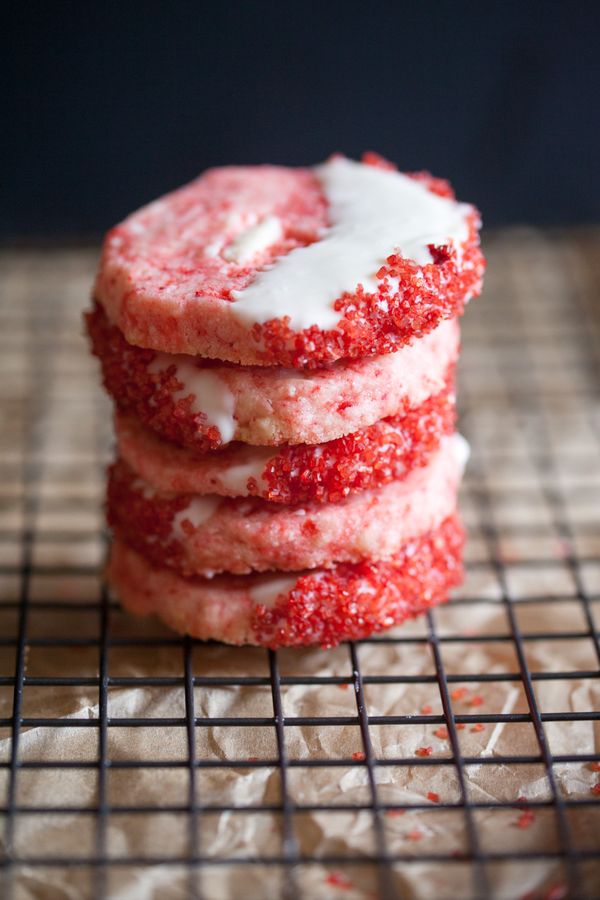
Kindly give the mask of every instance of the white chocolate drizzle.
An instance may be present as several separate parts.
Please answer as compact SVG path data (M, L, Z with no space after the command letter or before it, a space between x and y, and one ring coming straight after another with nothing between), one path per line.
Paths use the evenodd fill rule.
M271 267L260 272L248 287L232 293L234 314L244 323L263 322L288 315L292 329L299 330L315 325L322 329L332 329L338 322L341 314L333 308L335 301L347 291L354 292L359 284L367 292L374 292L379 284L376 275L388 256L395 251L422 266L432 261L429 245L452 244L458 249L468 236L467 215L472 207L433 194L422 184L401 173L351 161L344 158L334 158L314 170L328 201L330 225L319 240L305 247L298 248L277 259Z

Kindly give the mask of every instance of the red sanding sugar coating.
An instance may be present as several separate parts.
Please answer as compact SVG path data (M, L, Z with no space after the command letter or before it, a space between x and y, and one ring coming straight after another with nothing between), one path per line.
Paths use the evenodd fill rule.
M342 317L336 329L324 331L314 326L295 333L284 319L274 319L264 324L254 324L252 337L265 347L268 361L300 368L315 368L327 361L343 358L357 358L393 352L413 340L433 330L441 320L463 315L465 301L480 294L485 262L479 247L478 231L480 222L478 213L474 211L468 218L468 237L458 264L456 250L450 246L430 247L433 263L420 265L395 253L389 255L377 273L379 284L377 292L367 293L359 286L354 293L347 292L333 304Z
M119 459L111 468L108 483L108 522L122 538L156 565L174 568L185 576L200 575L206 576L225 571L240 574L256 571L297 571L368 559L392 559L407 541L434 528L453 511L456 505L456 494L464 460L462 443L457 438L446 438L427 466L416 469L404 480L391 482L374 490L357 492L337 502L300 505L274 504L261 499L184 495L157 492Z
M433 452L438 448L441 438L452 432L455 424L454 366L451 366L445 390L404 415L383 419L368 428L318 446L300 445L289 447L268 462L263 477L268 487L263 493L267 500L289 504L308 501L336 502L351 493L377 487L403 478L414 469L425 465ZM260 486L253 478L250 493L261 494Z
M376 275L377 289L367 293L360 284L340 296L332 306L340 314L336 326L327 330L314 325L299 331L292 330L288 315L256 323L242 321L232 308L240 300L232 295L250 286L260 272L277 264L277 259L321 239L328 225L328 206L320 185L312 170L263 166L255 167L229 167L211 170L195 181L132 215L108 233L94 293L113 323L120 328L130 343L174 354L198 355L248 365L279 365L298 368L316 368L333 360L389 353L434 329L441 320L462 314L466 300L480 293L485 262L479 247L479 213L473 208L465 214L467 238L461 246L429 244L431 262L421 264L398 255L393 246L382 250L387 256ZM274 214L284 230L271 246L260 249L252 259L237 262L225 251L239 231L240 222L263 220ZM453 201L453 192L447 183L422 172L409 174L430 192ZM374 154L367 154L362 162L388 170L396 167Z
M325 572L316 577L308 574L299 578L292 590L272 607L258 606L254 614L253 629L259 644L274 648L285 646L319 644L325 648L334 646L343 640L358 640L402 622L448 599L449 591L461 583L463 576L461 556L464 542L464 533L457 515L449 518L434 532L410 543L394 562L365 563L338 566L331 572Z
M93 309L85 314L87 329L91 340L93 353L101 360L104 386L121 410L141 415L142 419L165 438L179 444L188 444L202 450L218 448L223 443L218 428L210 427L201 414L194 414L190 408L190 397L173 398L182 385L178 381L174 370L159 371L153 379L149 374L149 366L156 357L155 351L131 345L127 342L119 329L110 325L101 307L96 304ZM211 367L211 360L202 360L201 367Z

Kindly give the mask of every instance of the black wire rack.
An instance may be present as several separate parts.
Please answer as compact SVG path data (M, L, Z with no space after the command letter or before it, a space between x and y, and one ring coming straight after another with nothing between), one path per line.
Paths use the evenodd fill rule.
M453 602L404 628L329 652L236 650L176 637L158 625L127 618L102 585L102 485L109 444L110 414L80 332L79 313L89 286L94 255L86 251L25 251L5 255L1 305L0 401L3 414L0 505L0 886L7 897L42 896L52 887L58 896L331 897L594 897L600 895L600 642L600 312L598 308L598 234L590 231L567 235L512 231L491 236L487 291L465 317L461 387L462 428L474 448L461 503L470 534L467 583ZM328 836L327 816L363 829L359 847ZM417 748L394 756L395 738L415 728ZM137 715L140 692L155 698L152 715ZM357 735L354 753L335 753L352 730ZM446 847L439 822L462 840ZM214 714L213 697L238 699ZM408 776L420 789L393 794ZM342 779L356 781L357 790L341 789Z

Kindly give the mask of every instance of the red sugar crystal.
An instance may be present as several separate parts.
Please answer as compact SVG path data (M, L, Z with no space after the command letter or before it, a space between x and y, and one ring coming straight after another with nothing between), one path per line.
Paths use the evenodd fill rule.
M591 789L591 793L597 796L600 796L600 782L597 782Z
M352 754L352 758L357 761L364 761L366 757L365 758L365 753L361 751L357 751L353 753Z
M431 746L425 747L416 748L415 755L419 757L427 757L431 755L433 751Z
M421 714L424 715L428 715L432 713L432 708L429 704L425 704L421 709Z
M385 815L391 818L395 817L399 817L405 815L406 810L402 809L388 809L385 813Z
M348 889L352 888L353 884L343 873L337 872L330 872L325 879L326 883L332 886L344 889Z
M418 841L422 839L423 835L422 831L418 829L414 829L407 834L408 840L413 841Z
M439 795L437 792L429 791L427 794L427 799L434 803L438 803L440 799Z
M589 764L589 769L594 772L600 772L600 761L594 761Z
M483 705L484 701L483 697L479 695L474 695L468 702L468 706L477 707Z
M444 740L448 739L449 733L448 735L448 730L446 726L440 726L433 734L440 739Z
M520 815L515 823L518 828L524 829L530 827L533 823L535 818L535 814L530 810L524 810Z
M468 693L468 689L465 687L458 687L451 692L451 699L456 701L464 698Z
M484 724L480 723L476 723L471 727L470 731L475 733L483 731L485 727Z

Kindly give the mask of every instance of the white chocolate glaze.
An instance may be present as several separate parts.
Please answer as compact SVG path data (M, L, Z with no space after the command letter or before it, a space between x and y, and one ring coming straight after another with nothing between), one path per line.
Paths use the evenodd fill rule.
M322 329L334 328L341 317L333 303L347 291L354 292L360 283L366 292L373 292L378 286L376 274L388 256L395 250L420 265L432 262L428 246L451 243L457 247L467 239L467 215L471 207L433 194L422 184L401 173L355 162L344 158L335 158L315 169L329 205L330 225L320 240L282 256L270 268L260 272L247 288L232 293L234 300L232 310L244 323L265 322L277 317L289 316L291 328L299 330L315 325Z

